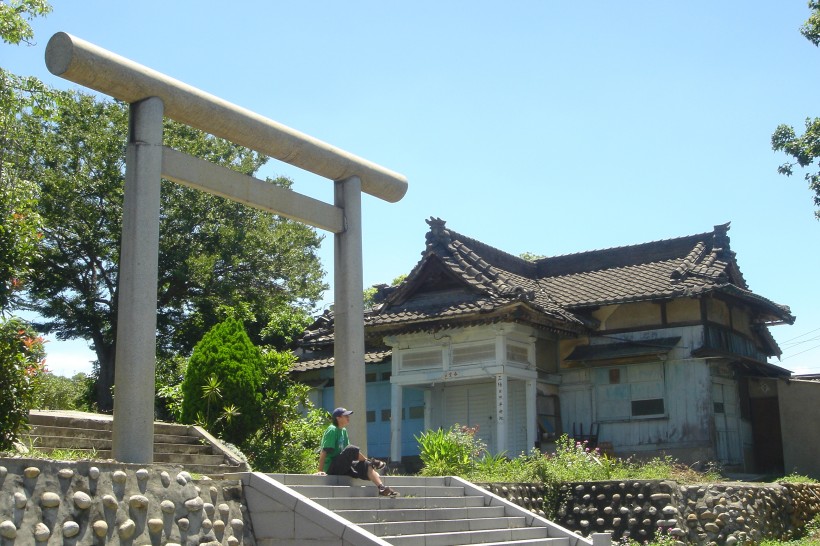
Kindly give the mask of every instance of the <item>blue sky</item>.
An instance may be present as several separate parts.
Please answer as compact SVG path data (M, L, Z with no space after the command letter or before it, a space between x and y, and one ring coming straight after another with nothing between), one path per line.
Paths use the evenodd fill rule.
M802 127L806 116L820 116L820 51L798 33L809 12L805 0L754 1L631 2L471 1L368 2L155 0L132 2L54 0L52 15L34 22L37 45L30 47L0 45L0 65L18 74L35 75L57 88L76 87L48 73L42 58L49 36L62 30L408 176L407 196L395 205L364 195L364 286L388 281L412 269L424 248L425 218L441 217L450 228L514 254L556 255L639 243L709 231L714 225L731 222L731 245L752 291L792 308L796 325L771 328L785 354L778 364L799 373L820 373L820 299L817 288L819 223L802 172L789 179L775 172L786 156L772 152L769 137L780 122ZM63 374L91 370L85 342L61 343L50 341L49 368ZM331 202L332 183L273 160L261 174L290 176L298 191ZM332 237L326 238L321 257L332 281Z

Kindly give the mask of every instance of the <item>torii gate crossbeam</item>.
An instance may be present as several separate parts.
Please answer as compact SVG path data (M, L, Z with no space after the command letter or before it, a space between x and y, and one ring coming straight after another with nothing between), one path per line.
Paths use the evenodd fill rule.
M334 233L335 392L344 394L344 404L362 416L351 425L351 433L360 445L367 445L365 407L361 199L361 191L395 203L407 192L406 177L242 108L63 32L53 35L46 48L46 64L51 73L131 104L126 164L116 362L116 386L113 431L113 457L121 462L153 463L153 424L158 236L161 177L308 223ZM335 181L333 206L293 192L287 191L162 146L162 123L163 115Z

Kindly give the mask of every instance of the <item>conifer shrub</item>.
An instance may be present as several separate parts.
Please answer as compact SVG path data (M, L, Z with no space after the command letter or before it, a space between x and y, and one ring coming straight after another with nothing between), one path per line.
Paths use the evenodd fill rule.
M214 326L197 344L189 360L182 386L182 399L181 417L182 423L197 423L224 440L239 445L262 426L264 418L261 410L264 363L259 349L253 345L241 322L232 317Z

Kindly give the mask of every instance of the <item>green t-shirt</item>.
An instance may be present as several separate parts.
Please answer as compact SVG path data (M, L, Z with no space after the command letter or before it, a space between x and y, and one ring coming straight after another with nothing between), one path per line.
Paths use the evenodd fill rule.
M349 445L348 435L345 428L340 428L332 424L324 432L322 440L321 449L327 452L324 464L323 472L328 472L332 461L343 449Z

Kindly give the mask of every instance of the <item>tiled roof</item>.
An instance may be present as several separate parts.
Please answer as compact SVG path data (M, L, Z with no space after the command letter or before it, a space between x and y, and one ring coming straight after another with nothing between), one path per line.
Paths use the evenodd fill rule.
M302 372L331 367L334 365L334 358L331 356L322 358L309 358L305 360L299 360L291 367L291 372ZM383 351L369 351L365 353L365 364L377 364L383 362L391 357L391 350Z
M525 307L559 330L580 332L593 324L586 310L603 305L693 296L718 292L746 301L757 309L759 320L765 323L794 322L790 310L750 291L736 263L735 255L730 249L727 224L716 226L711 232L640 244L545 258L532 262L509 254L447 228L443 220L431 217L423 256L403 283L389 293L383 303L365 314L365 328L380 331L392 328L432 328L445 322L489 320L493 313ZM302 340L316 344L332 344L331 316L326 316L310 328Z

